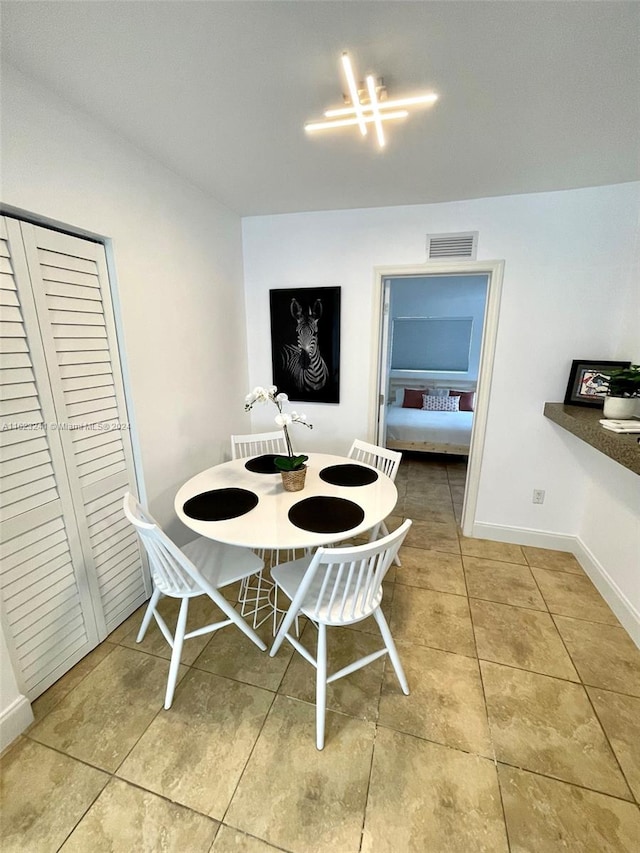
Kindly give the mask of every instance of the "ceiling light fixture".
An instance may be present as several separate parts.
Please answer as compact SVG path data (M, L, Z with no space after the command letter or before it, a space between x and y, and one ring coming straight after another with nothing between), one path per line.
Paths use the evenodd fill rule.
M372 75L368 75L366 80L369 97L370 107L372 111L377 135L378 143L381 148L385 146L386 142L384 136L381 118L378 103L374 79Z
M386 109L413 105L433 103L438 100L438 95L434 93L406 98L389 100L385 99L381 105ZM326 117L330 117L353 114L355 111L353 107L346 107L327 110L323 113Z
M313 131L328 128L344 127L358 125L360 120L357 118L344 118L328 121L310 122L305 125L306 131ZM407 110L399 110L386 113L380 113L379 117L381 121L406 118L409 114ZM371 123L375 121L375 117L372 115L363 116L362 122Z
M359 126L361 135L367 136L367 124L374 123L379 147L384 147L386 143L382 123L387 120L405 118L410 114L406 109L396 109L400 107L426 105L433 104L438 98L437 93L427 93L420 95L390 100L386 100L386 89L382 79L376 80L373 75L367 75L366 84L357 85L350 59L347 53L343 52L341 59L349 94L343 96L347 107L325 110L324 115L326 120L313 121L305 123L305 130L309 132L347 126Z
M353 71L348 54L345 51L342 55L342 63L352 103L354 107L360 129L363 136L367 134L367 129L363 117L363 113L360 101Z

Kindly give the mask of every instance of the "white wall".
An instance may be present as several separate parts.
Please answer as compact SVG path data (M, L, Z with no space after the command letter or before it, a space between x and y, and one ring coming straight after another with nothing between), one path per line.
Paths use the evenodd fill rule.
M180 542L190 538L174 517L173 497L178 487L193 474L228 455L229 435L245 426L243 403L247 379L240 219L234 214L77 110L9 68L3 76L3 151L2 202L112 239L126 348L150 510Z
M636 641L640 646L640 525L638 517L640 512L640 477L577 439L569 434L566 447L578 465L582 466L588 473L583 514L580 520L578 535L586 559L600 575L607 580L623 609L615 609L619 616ZM625 609L632 618L623 614ZM594 581L599 582L596 574Z
M146 488L151 511L180 543L193 537L176 519L172 501L178 487L192 475L229 454L229 435L245 427L243 405L247 376L240 218L115 135L9 67L3 73L3 130L2 201L7 205L112 239L125 340ZM27 726L31 714L28 702L18 694L12 672L5 673L0 700L3 745ZM0 637L5 666L4 638Z
M478 259L505 259L505 269L495 362L476 521L485 525L550 534L580 536L589 514L587 505L617 491L618 482L629 474L618 465L604 466L601 485L593 481L588 466L569 451L564 438L542 414L544 402L563 400L572 358L640 359L639 344L627 315L637 299L633 274L636 231L640 206L640 184L633 183L597 188L404 207L253 217L243 220L250 384L270 383L269 288L342 285L341 402L338 407L307 405L306 410L316 429L303 440L309 449L345 451L354 436L367 437L370 420L372 317L375 267L424 263L426 233L479 230ZM621 555L613 540L633 536L628 517L622 517L610 541L605 535L590 543L600 563L625 586L624 593L633 599L631 554ZM546 489L546 504L533 506L531 499L533 488ZM258 412L254 426L266 423Z
M29 701L20 693L10 660L5 638L0 630L0 752L6 748L20 733L32 723L34 718Z

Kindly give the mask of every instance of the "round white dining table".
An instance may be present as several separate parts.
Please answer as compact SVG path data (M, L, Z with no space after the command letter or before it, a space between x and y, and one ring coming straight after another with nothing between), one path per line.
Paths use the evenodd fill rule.
M180 520L189 528L201 535L225 543L253 548L282 549L300 549L329 544L347 539L370 530L391 513L397 503L397 490L392 480L381 472L361 462L357 465L376 471L377 479L372 483L361 486L335 486L321 479L320 472L330 466L354 464L354 460L347 457L312 452L309 456L304 490L294 492L285 491L280 474L255 473L246 468L247 458L234 460L217 465L194 476L181 487L175 496L175 510ZM362 522L353 528L332 533L320 533L300 528L290 521L289 512L294 505L309 498L317 496L343 498L356 504L365 512ZM184 505L190 499L209 491L219 489L243 489L255 493L258 503L249 511L235 518L213 521L196 520L184 512Z

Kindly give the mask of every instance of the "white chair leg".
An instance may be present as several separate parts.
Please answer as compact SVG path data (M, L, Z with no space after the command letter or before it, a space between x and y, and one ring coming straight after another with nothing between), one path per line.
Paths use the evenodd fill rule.
M368 541L370 544L376 541L379 537L381 526L384 522L379 522L376 526L372 528L370 532Z
M273 596L272 608L273 628L272 632L274 639L278 633L279 626L286 615L286 611L278 609L278 586L275 582L271 593ZM300 638L299 617L299 613L296 613L295 620L295 632L298 639ZM279 649L280 642L278 646Z
M298 612L293 610L294 609L290 606L283 618L273 644L269 653L271 657L275 656L281 645L286 635L295 621L297 625Z
M274 583L273 594L273 624L272 633L275 638L278 631L279 626L278 621L279 610L278 609L278 587L277 583Z
M389 535L389 531L384 521L381 521L380 528L381 538L385 536ZM402 564L398 554L396 554L393 561L399 568Z
M244 577L240 582L237 599L237 603L242 603L244 607L244 601L247 596L248 578Z
M136 643L140 643L143 640L158 602L161 596L161 593L159 589L155 588L144 615L143 620L136 639Z
M389 628L381 608L378 608L372 613L378 625L394 669L402 690L405 695L409 695L409 689L408 684L398 653Z
M325 732L326 699L327 685L327 657L326 634L326 625L322 623L318 623L318 640L316 664L316 743L318 751L324 748Z
M166 711L171 707L177 679L187 620L189 599L184 597L181 602L177 623L174 635L173 646L164 707Z

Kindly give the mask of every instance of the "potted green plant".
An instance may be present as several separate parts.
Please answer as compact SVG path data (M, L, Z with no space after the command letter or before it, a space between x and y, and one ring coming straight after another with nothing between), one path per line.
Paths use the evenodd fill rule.
M245 412L250 411L256 403L261 403L271 402L278 408L278 413L275 418L276 424L282 428L287 448L287 456L275 456L274 463L280 472L285 490L290 491L298 491L304 487L306 472L307 455L294 453L288 431L288 426L294 423L299 423L312 430L313 425L307 422L306 415L295 412L287 413L283 412L283 406L288 400L287 394L278 391L276 386L265 387L257 386L245 399Z
M640 395L640 365L632 365L627 367L615 369L611 371L604 403L604 414L606 418L622 419L631 417L636 413L637 399Z

